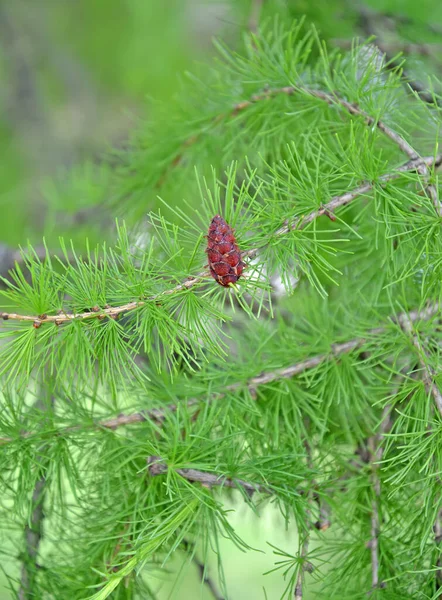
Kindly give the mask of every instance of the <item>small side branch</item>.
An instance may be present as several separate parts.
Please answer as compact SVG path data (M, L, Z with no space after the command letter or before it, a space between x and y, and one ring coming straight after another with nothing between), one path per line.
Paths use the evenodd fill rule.
M427 393L433 397L437 409L442 418L442 394L438 387L434 381L436 374L428 361L428 357L419 337L418 333L413 330L413 320L405 313L398 318L398 323L402 329L411 339L413 344L417 351L418 359L422 369L423 377L422 377Z
M372 579L372 591L384 586L379 577L379 537L381 529L380 503L381 491L381 481L379 475L379 464L382 460L384 448L382 443L385 435L391 428L392 423L391 418L391 406L387 405L384 409L379 432L374 436L370 437L368 441L368 458L371 466L372 476L372 485L374 493L374 497L372 502L371 525L371 538L369 544L371 555Z
M193 483L201 483L204 487L211 488L216 486L237 489L242 489L251 498L255 492L267 494L272 494L271 490L263 485L249 482L239 479L234 479L211 472L205 472L190 468L173 469L178 474L185 479ZM162 458L157 456L148 456L147 461L149 474L152 476L162 475L168 472L170 467L166 464Z
M44 506L47 485L46 480L46 460L44 456L45 445L40 450L40 460L43 464L42 470L34 486L31 502L31 513L29 521L25 526L24 531L24 550L22 562L20 584L18 592L18 596L19 600L29 600L35 597L35 579L39 566L37 560L38 554L43 533L43 525L45 517ZM47 411L48 407L45 402L43 396L37 400L35 407L41 411ZM53 398L50 403L53 405Z
M310 564L306 562L306 558L308 554L310 536L308 531L305 536L301 551L301 563L299 571L295 588L294 597L295 600L303 600L303 592L304 574L306 570L312 569Z
M238 102L228 111L220 114L212 119L212 124L217 124L226 119L231 118L244 111L256 103L265 101L280 96L291 96L295 94L303 94L314 97L323 101L330 105L336 105L341 107L351 115L361 117L369 127L375 126L388 138L399 147L399 149L411 159L416 159L419 155L409 143L401 136L382 121L376 119L364 111L356 105L347 101L335 94L331 94L323 91L299 85L289 85L271 89L266 89L259 93L252 95L249 99ZM158 185L162 185L170 169L179 165L183 159L185 149L197 143L203 134L199 133L189 137L182 142L181 149L159 180Z

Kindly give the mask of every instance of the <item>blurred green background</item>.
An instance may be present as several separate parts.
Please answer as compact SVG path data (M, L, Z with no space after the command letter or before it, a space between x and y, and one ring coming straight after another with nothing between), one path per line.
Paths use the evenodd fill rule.
M289 21L306 14L306 24L313 22L324 37L333 43L345 45L354 36L366 37L354 9L355 3L338 0L224 0L21 0L0 0L0 243L15 248L28 242L40 245L43 235L54 246L59 235L85 240L85 234L94 236L89 220L98 222L101 228L95 240L110 237L112 228L101 216L100 207L112 197L112 163L144 122L155 122L157 106L165 113L173 108L182 72L194 69L195 60L206 64L214 53L211 42L212 36L219 36L235 47L244 31L254 26L260 5L265 17L275 13ZM226 578L233 599L279 598L285 586L280 572L262 576L277 560L267 542L294 553L297 547L297 536L293 530L286 532L282 520L272 508L266 509L260 519L251 513L242 502L232 504L231 522L248 544L262 551L243 555L227 541L222 549ZM399 37L407 42L441 43L442 5L440 1L379 0L364 3L377 11L413 19L413 27L403 20L400 32L387 26L383 36L393 45ZM168 581L153 583L160 588L159 599L196 597L210 598L208 591L197 583L197 569L176 559L172 566L177 570ZM417 58L411 57L411 69L421 72L423 63L430 68L433 57ZM0 573L0 599L5 600L13 597ZM310 586L306 599L315 597L314 587ZM9 561L2 566L11 574ZM145 213L153 208L146 202Z

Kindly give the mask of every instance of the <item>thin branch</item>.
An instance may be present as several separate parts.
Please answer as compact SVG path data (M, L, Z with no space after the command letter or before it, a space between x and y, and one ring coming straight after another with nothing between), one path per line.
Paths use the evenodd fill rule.
M293 230L300 230L319 217L325 215L329 216L337 209L348 204L357 198L373 189L376 185L384 185L399 178L404 172L418 172L423 168L438 166L442 164L442 154L434 156L414 158L396 168L394 172L388 173L371 182L367 182L348 192L334 197L326 204L308 214L295 219L290 223L286 223L273 234L272 239L282 236ZM139 308L152 301L158 302L164 297L191 288L211 275L206 269L194 276L190 276L183 282L172 288L151 296L144 300L129 302L119 306L104 308L96 307L92 310L79 313L68 313L60 310L58 315L27 315L4 312L0 313L0 318L7 320L27 321L33 323L34 327L38 328L44 323L52 323L59 325L76 320L85 320L95 318L116 318L120 315ZM265 246L258 248L254 248L242 253L242 258L254 258ZM354 114L364 114L348 103L349 108L355 111ZM400 144L405 148L407 143L404 141ZM383 130L388 131L385 125Z
M382 460L384 449L382 444L384 436L391 428L392 424L391 413L392 407L388 405L383 409L382 419L379 431L376 435L370 437L368 441L368 458L371 466L372 476L372 484L374 492L374 497L372 503L371 526L371 538L369 544L371 555L372 577L372 591L385 585L379 580L379 538L381 527L380 505L381 487L381 483L379 475L379 464Z
M341 343L332 344L328 353L321 354L305 359L285 368L266 372L251 378L245 383L241 381L225 386L223 392L216 392L205 402L208 403L220 400L230 393L244 388L248 389L251 393L255 393L257 387L283 379L290 379L318 366L350 352L363 346L369 338L382 334L387 329L384 327L379 327L368 330L366 337L355 338ZM121 414L115 417L100 420L92 423L90 427L114 430L120 427L147 421L153 421L161 424L166 415L177 411L181 403L172 403L163 407L159 407L130 414ZM412 323L429 320L441 310L438 302L420 310L416 309L409 312L391 316L388 320L394 323L401 323L407 318ZM56 431L57 436L80 430L86 426L74 425ZM190 398L183 405L189 408L202 402L197 398ZM3 436L0 440L0 446L12 442L17 438ZM36 435L32 432L24 432L19 436L22 440Z
M428 362L428 357L419 337L418 333L413 331L413 322L405 313L398 322L402 329L411 339L413 344L417 351L419 363L422 369L422 378L427 394L433 397L437 409L442 418L442 394L439 388L434 381L436 374L434 370ZM442 539L442 509L440 509L437 516L434 524L435 542L438 549L440 550ZM442 588L442 555L438 555L436 577L438 590Z
M307 532L303 542L300 556L301 560L301 564L299 569L297 581L295 588L295 592L294 597L295 600L303 600L303 588L304 572L311 569L311 565L305 562L308 554L309 545L310 537L309 532Z
M33 490L31 504L31 513L29 521L25 524L24 532L25 550L23 554L20 583L18 594L19 600L29 600L35 596L35 579L38 568L37 558L43 533L43 525L45 517L44 508L44 504L46 492L46 467L43 467L41 474L36 481ZM47 411L47 406L43 400L43 398L39 398L35 406L38 410ZM39 462L46 463L44 456L44 446L42 446ZM53 406L53 398L51 403Z
M38 568L37 563L37 557L39 550L42 535L44 516L44 502L46 486L46 479L44 474L36 481L32 497L32 511L30 521L25 527L24 535L25 539L25 550L21 570L20 588L18 592L18 596L19 600L27 600L34 597L34 584L36 572Z
M327 204L303 217L296 218L291 224L286 224L275 233L275 237L286 234L290 231L297 229L301 229L320 216L331 214L338 208L346 205L358 197L374 188L375 182L367 182L352 190L342 195L333 197ZM438 155L435 161L430 157L411 160L397 168L395 172L379 177L376 183L385 184L400 177L400 173L418 171L423 165L428 166L439 166L442 162L442 155Z
M210 576L208 572L206 564L199 559L196 554L195 549L195 544L185 539L183 541L183 545L186 551L191 551L191 557L192 561L196 566L198 570L199 576L201 580L207 587L214 599L215 600L225 600L223 596L218 592L217 587L214 581Z
M423 377L422 377L427 393L433 397L437 409L442 418L442 394L435 382L436 373L428 362L428 357L419 337L418 333L413 331L413 321L407 313L403 313L398 319L398 323L402 330L410 337L413 344L417 351L419 360L423 373Z
M216 124L224 120L235 116L257 103L263 101L282 95L291 96L296 93L303 94L314 97L323 101L330 105L335 105L340 106L350 114L354 116L358 116L363 118L368 126L375 126L401 149L410 159L415 159L420 155L396 132L380 121L371 116L361 109L355 104L350 103L336 95L299 85L291 85L271 89L267 89L262 92L255 94L249 99L236 103L228 112L219 114L212 119L212 123ZM179 165L183 158L185 149L196 144L203 134L199 133L189 137L182 142L181 149L167 168L158 181L157 186L161 186L165 179L170 169Z
M379 37L375 23L377 14L364 7L358 7L358 13L360 26L367 36L372 36ZM426 192L430 198L439 216L442 216L442 204L439 198L437 187L433 184L429 183L430 174L426 164L419 168L419 172L423 177L426 183L425 188ZM423 100L427 102L434 103L434 98L426 92L423 92L424 88L420 83L412 81L405 73L402 69L402 76L410 88L418 93ZM386 66L391 69L397 69L402 67L402 62L395 59L394 56L390 55L387 50L383 45L382 40L377 39L375 44L381 53L385 56L386 62ZM400 148L410 158L418 155L412 146L407 143ZM384 132L392 139L388 133Z
M336 95L303 86L286 86L281 88L269 89L255 95L249 100L238 103L233 108L230 115L235 115L256 103L276 96L283 95L291 96L296 93L303 94L319 99L332 106L339 106L345 110L351 115L361 117L365 122L367 126L375 126L387 137L398 146L400 150L406 154L411 159L415 159L419 157L418 153L412 147L404 138L388 126L382 121L376 119L364 111L355 104L353 104Z
M297 579L294 592L294 600L303 600L303 591L305 570L310 572L313 570L313 566L305 559L308 555L310 537L310 533L312 528L311 517L312 514L311 505L315 495L309 490L306 495L306 498L308 505L306 512L306 530L301 549L300 557L300 561ZM313 471L312 454L310 444L305 440L304 445L306 449L308 467ZM312 481L312 486L316 488L316 483L314 479Z
M251 498L255 492L267 494L273 494L270 489L260 484L252 483L237 478L233 479L228 477L211 472L205 472L190 468L172 469L183 478L193 483L201 483L203 487L211 488L215 486L226 487L236 489L242 489ZM170 468L160 456L149 456L147 459L148 468L150 476L155 476L162 475L168 472Z

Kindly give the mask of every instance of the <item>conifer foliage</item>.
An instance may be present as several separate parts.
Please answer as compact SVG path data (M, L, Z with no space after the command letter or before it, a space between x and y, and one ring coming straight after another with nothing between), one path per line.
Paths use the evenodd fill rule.
M288 23L271 15L234 50L218 43L218 61L201 78L188 76L174 111L139 133L115 170L110 210L117 218L114 243L82 248L62 239L60 253L24 248L22 259L3 281L1 343L2 408L0 419L1 528L3 532L6 572L18 598L156 598L151 575L167 569L173 557L193 558L214 598L238 598L223 575L221 554L217 582L209 576L205 563L223 535L246 552L254 552L232 527L225 509L226 497L261 514L271 502L298 531L290 553L277 547L269 571L276 569L286 584L284 598L438 598L442 592L442 399L441 354L442 194L438 173L441 114L437 80L427 84L425 98L409 86L399 65L389 63L374 43L356 43L344 50L330 49L306 22ZM146 202L161 197L158 211L144 215Z

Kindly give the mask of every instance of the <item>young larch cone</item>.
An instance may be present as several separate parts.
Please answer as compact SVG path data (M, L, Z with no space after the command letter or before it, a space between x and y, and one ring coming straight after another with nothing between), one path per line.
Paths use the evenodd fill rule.
M233 230L220 215L216 215L212 220L209 228L207 250L209 265L211 273L215 280L221 285L226 287L237 282L246 266L241 260L241 253L236 242Z

